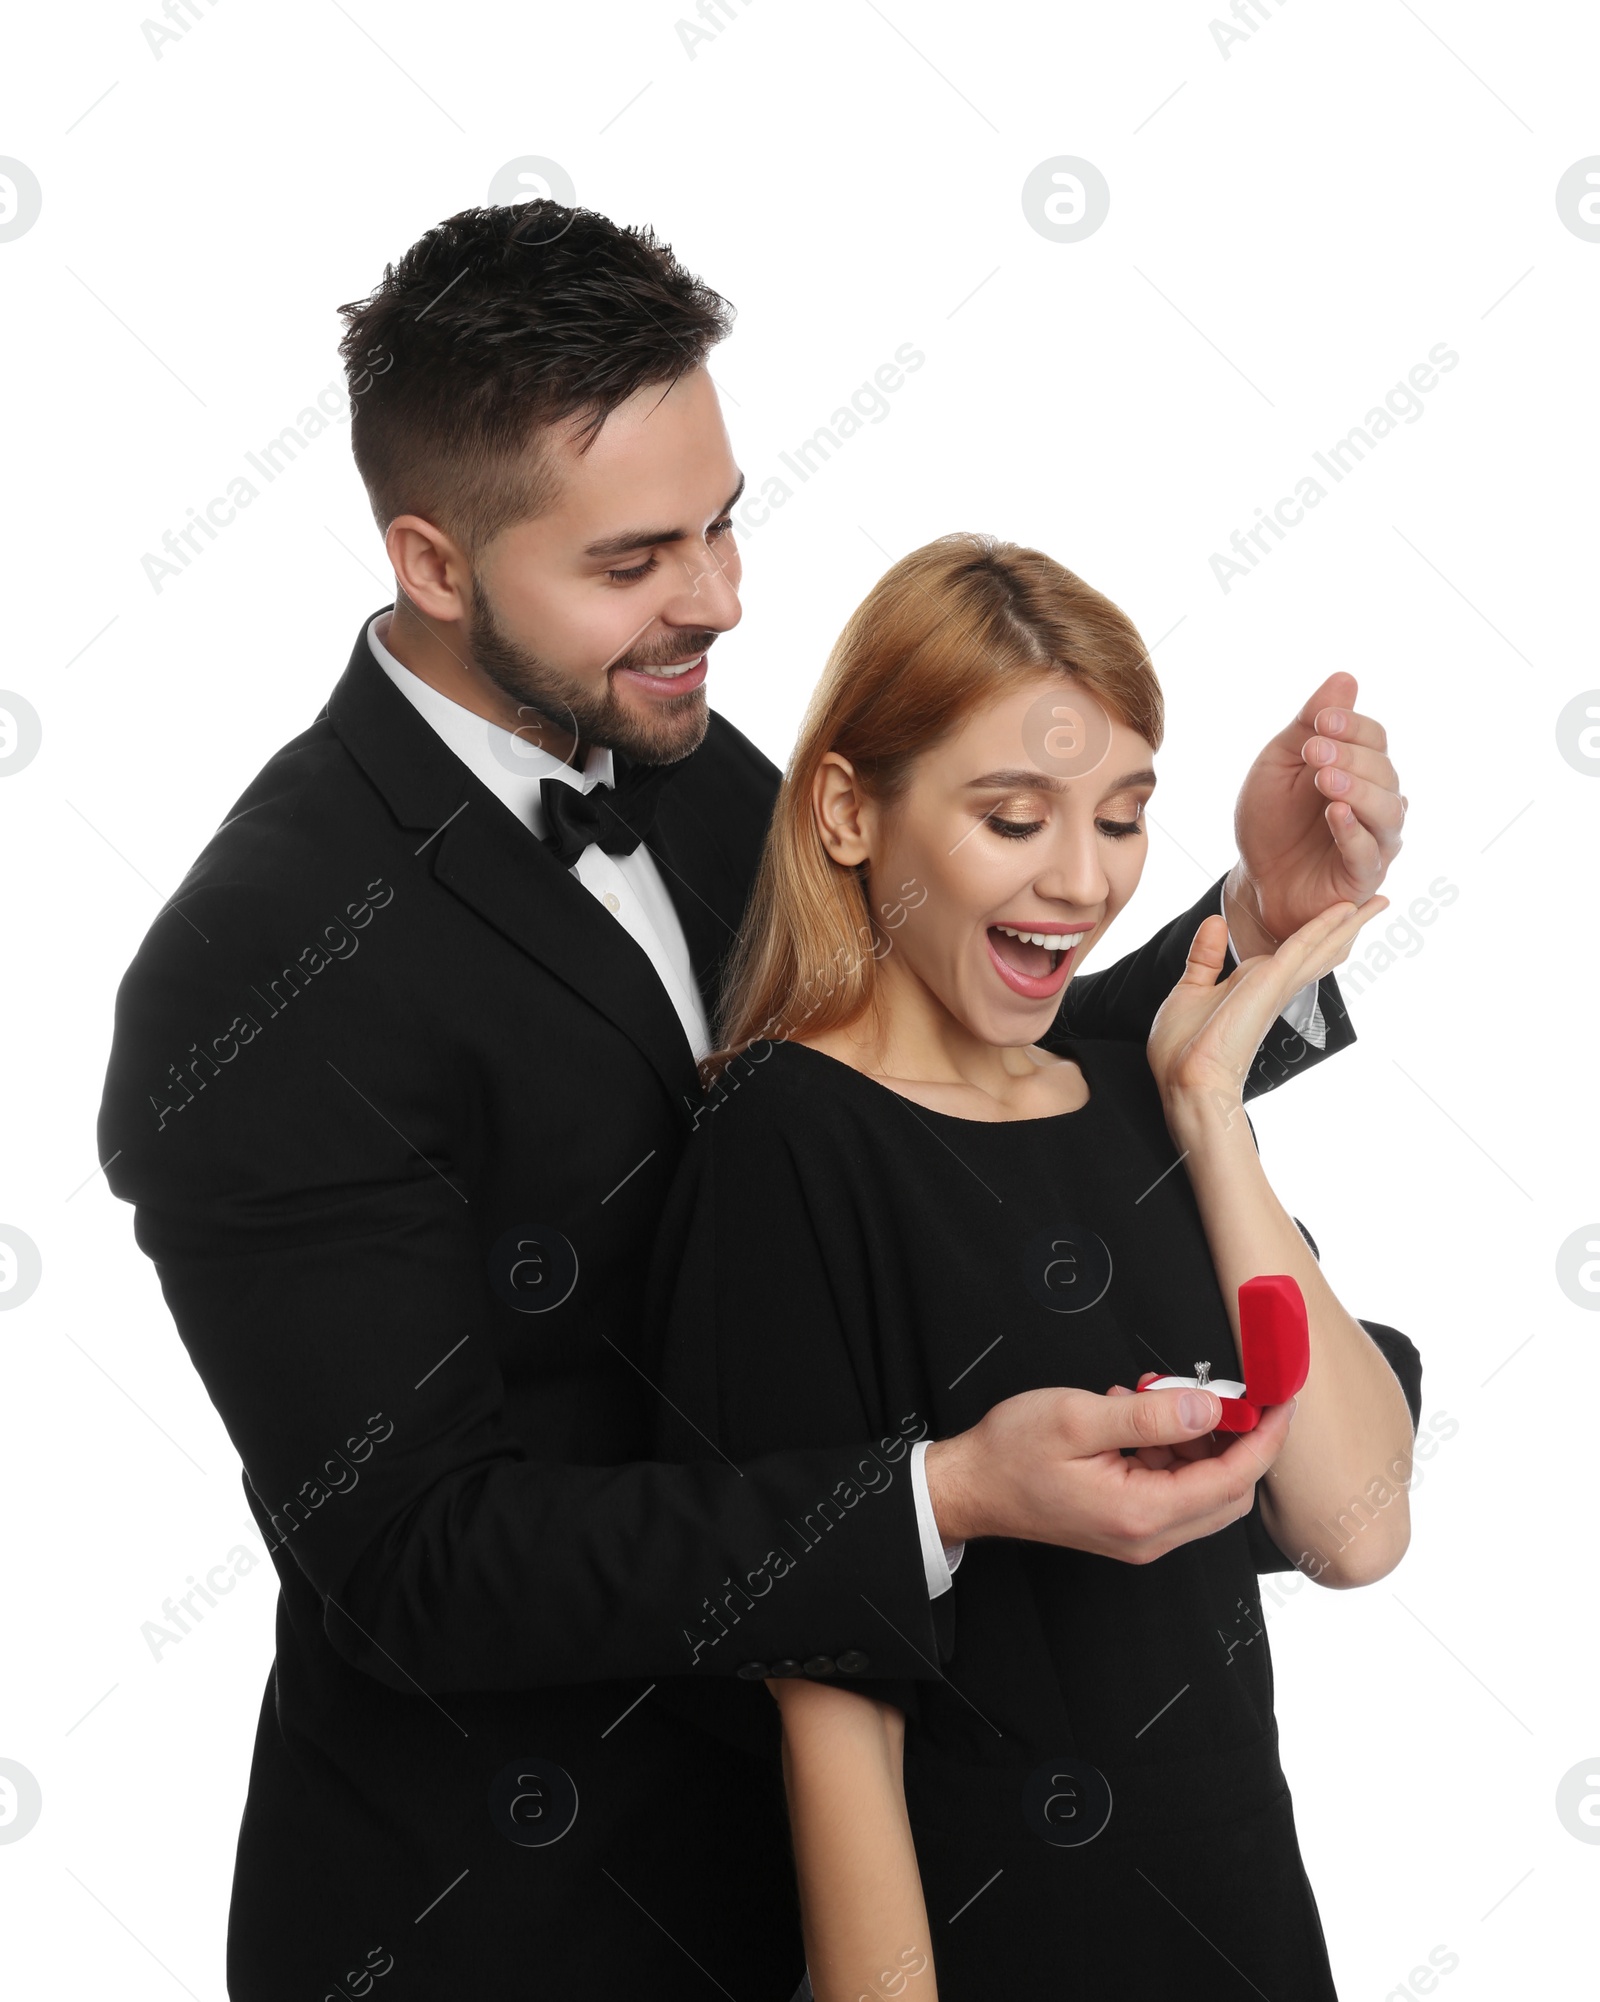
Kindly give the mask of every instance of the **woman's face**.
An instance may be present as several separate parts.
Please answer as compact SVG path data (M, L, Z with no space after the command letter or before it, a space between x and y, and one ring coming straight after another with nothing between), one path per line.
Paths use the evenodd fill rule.
M908 997L902 982L919 986L974 1036L991 1045L1035 1044L1055 1019L1066 984L1138 885L1148 845L1143 812L1155 786L1151 745L1075 681L1060 673L1048 673L975 713L958 731L917 759L905 793L888 807L861 802L872 908L888 944L879 961L887 1004Z

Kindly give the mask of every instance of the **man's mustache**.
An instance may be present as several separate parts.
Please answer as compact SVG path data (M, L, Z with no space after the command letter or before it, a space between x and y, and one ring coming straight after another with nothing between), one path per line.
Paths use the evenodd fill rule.
M707 631L697 635L687 634L676 639L670 647L659 647L647 653L634 649L626 651L610 664L612 668L644 669L693 660L711 648L718 636L714 631Z

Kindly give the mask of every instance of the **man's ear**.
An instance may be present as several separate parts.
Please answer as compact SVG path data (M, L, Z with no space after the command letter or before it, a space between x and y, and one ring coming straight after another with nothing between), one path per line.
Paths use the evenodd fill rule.
M812 784L812 806L819 833L830 859L844 867L854 867L870 858L869 829L862 818L867 804L848 759L833 751L825 753Z
M469 600L465 584L471 573L463 552L452 537L419 515L407 514L392 519L385 533L386 553L401 593L420 614L440 622L462 621L468 616Z

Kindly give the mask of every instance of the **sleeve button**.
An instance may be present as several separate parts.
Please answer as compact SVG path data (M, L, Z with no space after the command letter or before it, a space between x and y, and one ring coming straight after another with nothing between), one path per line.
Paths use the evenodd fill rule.
M864 1652L857 1650L847 1650L836 1657L836 1667L841 1674L858 1674L864 1672L870 1665L870 1657Z
M739 1678L748 1680L763 1679L768 1675L768 1665L759 1661L752 1661L741 1665L736 1672Z
M808 1677L821 1678L833 1675L837 1671L834 1659L822 1654L807 1660L804 1664L804 1672Z
M800 1675L803 1671L800 1662L790 1657L772 1662L767 1672L771 1677L791 1677Z

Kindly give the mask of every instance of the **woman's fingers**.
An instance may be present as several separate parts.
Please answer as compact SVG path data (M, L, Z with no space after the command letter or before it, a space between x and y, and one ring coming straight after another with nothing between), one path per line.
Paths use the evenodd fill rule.
M1212 914L1202 921L1189 948L1181 983L1205 989L1214 986L1227 954L1228 932L1226 920L1219 914Z
M1387 900L1373 896L1360 906L1348 901L1328 907L1289 936L1273 953L1245 959L1225 978L1219 978L1226 952L1227 928L1221 915L1207 916L1193 936L1183 974L1156 1017L1148 1047L1152 1068L1162 1088L1217 1093L1239 1088L1266 1033L1293 995L1341 961L1362 925L1387 907Z
M1273 956L1244 963L1249 968L1271 969L1274 977L1259 984L1281 989L1284 1002L1310 980L1336 965L1364 926L1388 907L1388 898L1376 894L1359 904L1346 900L1323 911L1287 939Z
M1330 907L1287 938L1275 953L1245 960L1218 990L1224 998L1212 1019L1220 1033L1235 1028L1249 1043L1252 1056L1270 1025L1295 993L1342 962L1362 927L1389 906L1386 898L1375 895L1359 906L1348 901Z
M1342 960L1362 928L1388 908L1389 899L1378 893L1361 902L1335 906L1332 911L1322 914L1322 920L1312 922L1322 926L1307 943L1304 964L1317 966L1319 976Z

